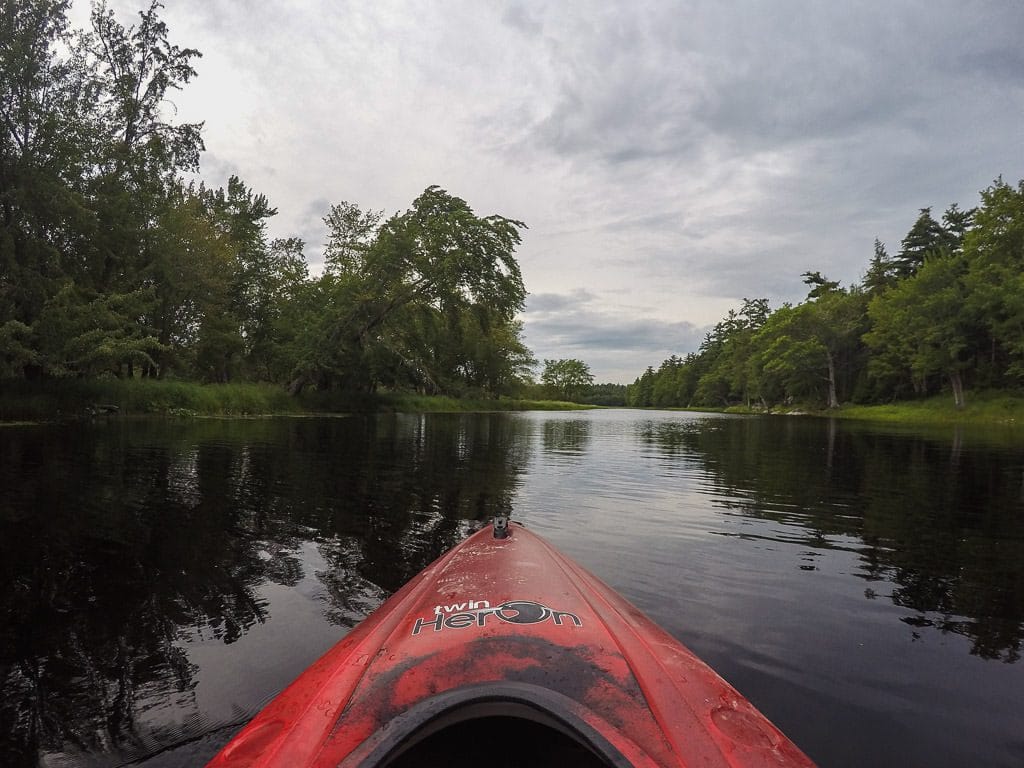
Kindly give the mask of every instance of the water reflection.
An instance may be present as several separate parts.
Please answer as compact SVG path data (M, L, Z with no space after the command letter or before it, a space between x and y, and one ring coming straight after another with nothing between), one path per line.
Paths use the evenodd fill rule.
M586 413L246 421L118 422L70 428L0 430L0 765L113 765L151 754L146 767L202 763L271 695L479 520L510 511L600 574L696 650L761 706L822 764L958 764L984 746L990 763L1020 763L1017 710L1024 626L1024 459L1017 439L949 429L931 434L798 419L754 419L609 411ZM944 716L912 723L902 712L932 713L940 701Z
M561 420L551 420L543 422L543 449L546 455L553 460L578 458L587 451L590 442L591 418L574 418Z
M1017 487L1024 465L1020 455L966 449L964 428L930 439L811 420L785 418L646 423L638 427L637 437L666 455L698 456L724 498L714 502L748 518L798 524L802 542L813 548L805 570L812 570L815 551L854 546L862 566L857 576L869 582L892 582L891 602L909 610L902 622L918 629L928 627L969 637L972 652L983 658L1018 662L1024 633L1024 516ZM880 595L869 587L864 594L871 600Z
M465 534L466 521L509 511L526 450L514 435L518 423L498 418L396 418L248 423L190 422L175 424L124 422L85 428L7 430L2 433L0 521L0 734L0 765L35 765L41 754L91 756L107 753L129 758L190 737L209 722L180 726L184 713L196 713L197 669L188 656L191 642L235 643L254 627L273 618L269 585L292 590L306 577L303 543L316 540L324 620L345 627L354 625L383 598Z

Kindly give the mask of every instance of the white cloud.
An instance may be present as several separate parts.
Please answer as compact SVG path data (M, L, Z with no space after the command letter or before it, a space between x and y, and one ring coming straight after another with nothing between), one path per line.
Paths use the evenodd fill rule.
M922 206L972 205L994 176L1024 177L1024 55L1018 39L1024 24L1024 5L915 1L885 8L788 0L758 5L687 2L585 3L356 2L240 3L227 0L176 0L164 11L175 43L200 48L199 79L176 98L182 120L206 120L204 176L216 185L235 172L279 208L273 234L303 236L312 262L318 261L327 204L343 199L390 212L406 208L424 187L436 183L470 202L479 213L500 213L528 223L520 258L529 291L577 298L560 311L530 308L525 316L528 340L540 357L581 357L623 381L700 339L688 330L709 326L746 296L767 296L776 303L804 295L799 273L813 268L845 283L860 277L877 235L894 250ZM75 21L85 21L84 2L76 0Z

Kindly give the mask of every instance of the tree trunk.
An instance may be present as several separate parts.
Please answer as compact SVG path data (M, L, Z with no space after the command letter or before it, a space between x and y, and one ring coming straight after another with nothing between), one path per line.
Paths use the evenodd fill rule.
M962 377L960 371L954 371L949 373L949 377L954 397L954 400L957 410L962 410L965 404Z
M834 359L830 351L827 352L828 372L828 407L831 409L837 409L839 405L836 392L835 371Z
M302 392L302 391L309 382L308 376L305 374L301 374L293 380L289 386L288 391L291 396L296 396Z

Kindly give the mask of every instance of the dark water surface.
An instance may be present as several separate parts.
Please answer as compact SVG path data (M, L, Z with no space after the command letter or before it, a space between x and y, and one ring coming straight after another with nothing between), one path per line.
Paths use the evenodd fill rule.
M602 411L596 412L233 421L112 421L73 426L0 429L0 766L201 765L268 700L387 596L484 518L509 512L611 584L725 676L823 766L1022 766L1024 758L1024 435L950 429L926 433L790 418L736 418L676 413Z

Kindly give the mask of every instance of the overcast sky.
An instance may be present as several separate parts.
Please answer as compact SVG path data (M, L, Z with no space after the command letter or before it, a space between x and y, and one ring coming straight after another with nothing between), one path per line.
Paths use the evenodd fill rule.
M847 284L861 277L878 236L894 253L922 206L975 205L980 191L999 175L1014 183L1024 175L1024 2L917 2L593 2L381 1L166 0L165 16L173 42L202 50L197 79L175 98L181 120L205 120L203 178L219 187L234 172L280 210L271 225L272 236L301 235L313 268L321 264L325 212L341 199L390 213L405 210L422 190L433 183L468 201L479 215L498 213L527 223L519 258L530 295L524 317L527 342L539 358L579 357L589 363L598 381L631 382L648 365L696 349L705 330L746 297L768 297L774 305L806 295L799 274L811 268ZM140 4L115 0L112 5L127 22ZM88 3L76 0L73 19L86 24Z

